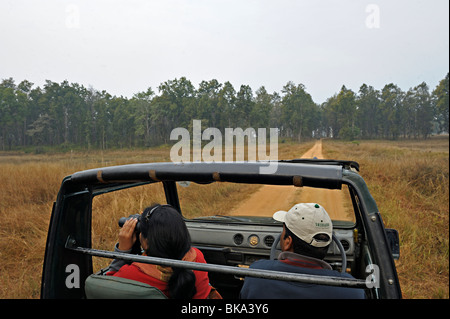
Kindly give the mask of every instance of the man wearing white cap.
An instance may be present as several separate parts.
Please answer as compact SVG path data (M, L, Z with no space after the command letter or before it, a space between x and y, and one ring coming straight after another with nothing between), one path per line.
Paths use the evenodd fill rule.
M260 260L251 265L251 268L315 275L354 278L349 274L333 270L329 264L323 260L332 241L332 221L324 208L317 203L301 203L295 205L288 211L279 211L272 215L274 219L283 223L283 231L280 238L280 246L282 251L276 260ZM364 298L364 290L360 289L293 282L266 279L251 277L246 277L241 293L241 299L298 299L309 298L318 299L329 298L336 299L340 298L357 299Z

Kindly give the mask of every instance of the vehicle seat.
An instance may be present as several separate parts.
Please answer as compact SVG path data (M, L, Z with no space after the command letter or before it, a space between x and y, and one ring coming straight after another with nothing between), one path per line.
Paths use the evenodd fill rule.
M147 284L132 280L118 277L92 274L85 280L85 294L88 299L167 299L167 298L162 291Z

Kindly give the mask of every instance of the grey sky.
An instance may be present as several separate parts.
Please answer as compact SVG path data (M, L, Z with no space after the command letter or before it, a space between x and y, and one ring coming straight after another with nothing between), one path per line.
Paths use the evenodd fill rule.
M424 81L433 89L449 70L449 0L338 1L334 0L253 0L167 0L161 1L127 0L0 0L0 79L13 77L17 83L26 79L42 87L46 79L56 82L67 80L106 91L114 95L131 97L135 93L146 90L150 86L156 91L160 83L184 76L196 86L203 80L216 79L220 82L230 81L237 91L242 83L250 85L254 91L264 85L269 92L278 91L289 81L304 84L316 103L321 103L339 91L342 85L357 92L364 82L378 89L391 82L406 90Z

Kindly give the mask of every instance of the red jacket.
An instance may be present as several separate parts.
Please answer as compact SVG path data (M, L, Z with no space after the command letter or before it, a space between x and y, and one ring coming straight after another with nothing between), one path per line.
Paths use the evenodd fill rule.
M168 287L168 281L172 273L172 268L170 267L142 263L134 262L131 265L125 264L117 271L109 271L106 275L112 275L137 281L148 284L161 290L166 296L170 298ZM196 293L193 298L196 299L216 298L221 297L209 283L208 272L193 270L196 278L195 287L196 285ZM202 252L196 248L192 247L182 260L202 263L206 263Z

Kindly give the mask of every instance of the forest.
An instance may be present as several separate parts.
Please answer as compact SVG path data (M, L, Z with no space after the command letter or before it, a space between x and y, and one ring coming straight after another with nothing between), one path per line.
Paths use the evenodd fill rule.
M339 92L330 97L322 104L315 103L303 84L296 84L290 81L278 92L269 93L263 85L255 91L247 84L235 89L230 82L220 83L216 80L202 81L196 88L189 79L183 77L161 83L155 90L150 87L145 91L136 93L131 98L113 96L107 92L66 81L58 83L47 80L43 87L34 87L34 83L24 80L17 84L13 78L3 79L0 84L0 150L15 150L23 148L46 146L50 147L96 149L147 147L170 143L170 133L174 128L183 127L192 130L192 119L201 120L202 127L215 127L222 131L226 128L279 128L279 137L302 141L309 138L331 137L344 140L373 139L427 138L431 135L449 131L449 73L432 90L423 82L405 92L393 83L387 84L380 90L363 83L356 93L343 85Z

